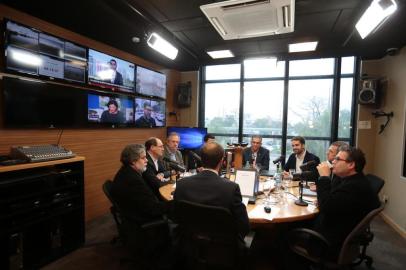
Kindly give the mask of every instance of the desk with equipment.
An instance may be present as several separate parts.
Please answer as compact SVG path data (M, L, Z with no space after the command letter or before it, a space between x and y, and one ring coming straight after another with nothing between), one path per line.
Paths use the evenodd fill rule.
M258 188L258 194L256 198L255 204L247 204L247 210L251 226L290 222L306 220L314 218L318 214L319 210L315 205L315 197L305 197L303 198L309 202L308 206L300 206L294 203L298 199L299 191L298 182L292 182L285 189L287 190L280 190L279 194L274 191L274 180L270 177L260 177ZM169 184L160 188L160 195L166 200L172 200L172 195L176 185ZM271 208L270 213L267 213L263 207L267 206ZM233 174L230 180L235 181L235 177ZM186 179L179 181L188 181Z

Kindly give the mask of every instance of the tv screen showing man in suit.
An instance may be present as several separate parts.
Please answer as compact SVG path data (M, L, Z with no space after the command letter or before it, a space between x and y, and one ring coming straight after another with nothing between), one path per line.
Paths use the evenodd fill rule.
M134 71L135 65L131 63L109 55L93 50L89 49L88 61L89 67L88 74L89 84L110 88L133 93L135 88L134 83Z

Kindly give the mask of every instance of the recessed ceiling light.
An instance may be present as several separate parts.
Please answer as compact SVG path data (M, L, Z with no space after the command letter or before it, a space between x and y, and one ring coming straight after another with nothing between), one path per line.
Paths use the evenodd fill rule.
M314 42L307 42L299 43L289 44L289 51L290 53L295 52L314 51L316 49L318 42L316 41Z
M233 53L229 50L218 50L216 51L208 51L207 53L214 59L223 58L227 58L234 57Z

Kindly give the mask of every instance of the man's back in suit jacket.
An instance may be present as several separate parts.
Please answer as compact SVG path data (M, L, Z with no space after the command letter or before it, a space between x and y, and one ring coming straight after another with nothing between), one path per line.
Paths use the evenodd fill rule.
M215 173L209 170L205 170L196 175L182 179L183 180L178 181L174 196L174 200L185 200L207 205L223 207L229 210L236 221L241 236L243 237L248 233L249 225L248 217L246 208L242 201L240 190L238 185L226 179L220 177Z

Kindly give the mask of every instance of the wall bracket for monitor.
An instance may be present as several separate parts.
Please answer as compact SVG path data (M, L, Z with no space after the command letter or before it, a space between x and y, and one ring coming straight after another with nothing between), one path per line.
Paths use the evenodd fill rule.
M371 114L375 116L375 118L384 117L386 116L386 120L385 124L380 125L380 129L379 134L382 134L384 130L389 123L391 119L394 115L393 111L389 113L387 113L383 111L376 111Z

